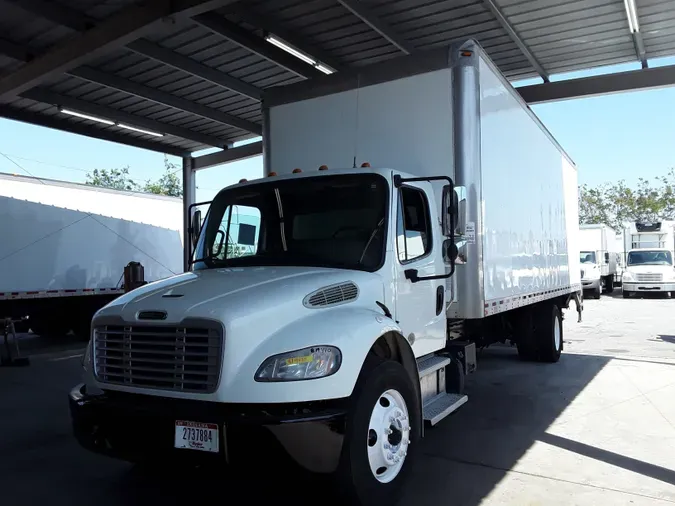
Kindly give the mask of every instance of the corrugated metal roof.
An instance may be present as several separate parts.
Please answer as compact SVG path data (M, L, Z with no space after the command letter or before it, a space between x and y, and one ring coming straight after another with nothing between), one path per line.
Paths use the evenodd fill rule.
M636 0L640 34L630 34L624 0L253 0L236 2L224 0L209 14L216 25L180 13L158 22L142 33L142 44L114 45L60 74L53 72L19 96L1 93L4 78L0 78L0 115L46 124L112 138L179 154L217 145L222 147L259 134L261 126L260 89L293 83L317 71L298 61L288 63L264 38L268 34L286 34L286 40L310 56L319 54L341 69L366 65L401 55L403 50L419 51L468 37L478 40L506 76L512 80L540 76L617 63L640 61L638 45L643 44L646 59L675 54L675 3L671 0ZM84 31L105 25L140 3L133 0L57 0L47 10L38 8L35 0L0 0L0 76L9 77L55 47L76 40ZM59 101L77 104L82 108L138 121L139 128L168 134L161 138L60 113ZM181 0L186 4L198 5L198 0ZM145 4L165 2L169 0L148 0Z

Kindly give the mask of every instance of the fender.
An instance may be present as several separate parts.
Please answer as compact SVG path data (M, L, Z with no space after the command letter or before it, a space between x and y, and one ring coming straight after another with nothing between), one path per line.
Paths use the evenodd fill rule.
M240 357L238 370L223 375L218 393L219 400L226 402L271 403L301 402L345 398L350 396L355 386L366 357L374 343L385 334L402 334L401 330L395 322L383 315L381 311L357 305L345 305L323 310L309 310L307 316L294 321L266 338L246 357ZM337 372L329 377L307 380L283 382L256 382L253 376L264 360L271 356L308 347L321 345L334 346L340 350L342 357L341 365Z

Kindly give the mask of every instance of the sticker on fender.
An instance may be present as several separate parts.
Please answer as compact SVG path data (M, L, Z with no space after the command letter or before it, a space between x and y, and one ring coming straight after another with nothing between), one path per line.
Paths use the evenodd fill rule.
M184 449L189 449L216 453L220 450L218 441L219 433L217 425L197 422L183 421L175 421L175 448Z

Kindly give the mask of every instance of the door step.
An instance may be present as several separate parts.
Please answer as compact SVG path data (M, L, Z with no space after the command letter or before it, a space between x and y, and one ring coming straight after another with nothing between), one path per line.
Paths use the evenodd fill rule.
M451 363L451 359L447 357L436 355L432 355L420 361L418 364L419 377L423 378L435 372Z
M452 413L468 401L467 395L448 393L443 393L423 407L423 418L433 426Z

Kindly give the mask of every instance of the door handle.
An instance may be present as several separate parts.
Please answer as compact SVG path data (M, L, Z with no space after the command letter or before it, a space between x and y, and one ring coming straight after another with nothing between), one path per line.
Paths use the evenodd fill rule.
M437 287L436 296L436 316L440 315L443 309L444 303L444 298L445 286L441 285Z

